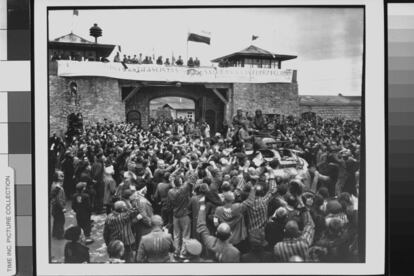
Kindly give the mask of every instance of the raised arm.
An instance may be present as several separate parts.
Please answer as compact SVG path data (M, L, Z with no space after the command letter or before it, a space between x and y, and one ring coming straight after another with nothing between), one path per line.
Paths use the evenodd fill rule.
M207 248L211 250L216 242L216 238L214 236L210 235L209 231L206 225L206 220L205 205L203 201L200 206L199 215L198 213L197 229L197 233L199 233L203 242Z
M315 225L310 213L308 209L304 209L302 214L304 221L304 227L303 232L301 237L307 242L308 246L311 246L313 242L315 230ZM307 207L302 207L305 208Z
M239 205L241 209L241 212L243 212L247 211L248 208L251 207L254 201L255 196L255 192L253 187L252 186L249 194L246 200L245 200L241 203Z

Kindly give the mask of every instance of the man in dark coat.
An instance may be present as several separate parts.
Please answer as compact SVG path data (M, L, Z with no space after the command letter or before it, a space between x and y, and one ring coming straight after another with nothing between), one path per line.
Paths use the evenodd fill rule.
M86 192L86 182L79 182L76 186L77 191L73 196L72 204L72 208L76 214L77 223L79 227L81 227L84 232L86 239L86 243L90 243L94 241L90 238L91 230L91 207L89 195Z
M65 195L64 191L62 187L62 182L64 177L63 172L59 171L55 171L54 176L53 182L51 188L51 193L50 197L51 209L53 220L52 237L59 239L63 239L65 219L64 213L65 209Z
M65 191L65 193L68 197L74 193L74 174L75 170L74 168L73 157L70 151L66 151L62 163L62 170L64 174L63 187Z
M94 207L94 211L98 214L102 212L103 210L104 188L104 184L103 180L104 174L104 163L106 159L102 152L101 152L97 154L96 158L96 162L94 162L92 166L91 173L96 193L96 195Z
M90 263L89 248L80 243L82 231L79 226L73 226L65 231L64 238L70 241L65 245L64 252L65 259L64 260L65 263Z

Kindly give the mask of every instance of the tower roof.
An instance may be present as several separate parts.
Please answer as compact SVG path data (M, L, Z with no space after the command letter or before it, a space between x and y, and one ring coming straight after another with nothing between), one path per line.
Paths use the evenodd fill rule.
M85 39L73 33L69 33L69 34L59 37L49 42L49 48L54 50L58 49L67 50L73 50L77 51L82 50L95 51L99 55L97 56L108 57L115 47L115 45L109 44L105 44L95 43Z
M283 61L297 58L298 57L294 55L290 55L278 54L265 50L254 45L251 45L246 48L237 52L224 56L212 60L212 62L219 62L223 60L225 60L236 59L240 57L247 58L254 58L267 59L278 60Z
M87 40L73 33L68 33L70 34L64 35L53 40L55 42L73 43L81 43L92 44L93 42Z

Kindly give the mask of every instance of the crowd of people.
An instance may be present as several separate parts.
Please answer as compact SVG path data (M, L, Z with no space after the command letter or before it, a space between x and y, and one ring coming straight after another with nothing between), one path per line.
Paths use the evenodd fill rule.
M156 58L153 56L146 56L144 57L141 52L137 57L136 53L134 56L123 54L122 58L120 52L117 52L113 58L113 62L121 62L125 64L151 64L164 65L171 66L169 65L181 66L185 65L189 67L200 67L200 60L196 57L189 57L186 64L185 63L181 56L168 58L168 57L164 59L161 55ZM51 61L64 60L89 61L109 62L109 59L106 57L82 56L78 53L73 53L73 56L69 55L70 54L64 52L60 55L58 52L54 52L50 58Z
M117 123L106 120L93 126L87 125L65 137L50 136L49 158L51 214L53 218L52 238L69 240L64 247L65 263L90 263L88 244L95 242L91 236L92 214L104 214L105 222L102 234L110 263L134 262L360 262L358 212L361 127L360 121L336 119L282 117L269 121L258 109L253 117L238 109L237 114L223 131L212 135L206 122L152 120L146 129L130 123ZM307 168L288 174L279 157L266 158L258 154L262 148L270 148L280 151L289 150L307 162ZM77 225L64 230L65 212L70 207L76 215ZM263 144L263 132L275 142L270 145Z
M155 60L155 54L153 57L149 56L144 57L141 52L138 56L136 55L135 54L132 58L131 55L126 55L124 54L122 58L119 52L117 52L113 60L115 62L122 62L126 64L151 64L164 65L171 66L169 65L183 66L184 62L181 56L178 56L177 60L173 55L170 61L170 58L165 58L165 60L162 56L158 56ZM200 67L200 61L196 56L193 60L193 57L189 57L189 58L186 65L189 67Z

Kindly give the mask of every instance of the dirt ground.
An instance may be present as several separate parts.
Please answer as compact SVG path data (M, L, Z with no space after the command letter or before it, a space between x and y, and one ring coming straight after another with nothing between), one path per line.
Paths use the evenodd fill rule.
M91 219L95 221L92 226L91 238L94 239L94 243L88 245L89 249L90 257L90 261L93 263L102 263L108 261L108 256L106 251L106 247L105 243L103 239L103 230L106 217L106 214L101 214L99 215L92 215ZM65 240L59 240L52 238L51 241L51 262L62 263L64 260L64 247L67 241ZM74 213L70 206L70 202L67 202L67 210L65 214L65 224L64 228L66 229L69 227L76 225L76 218ZM53 222L53 218L51 218L51 226Z

